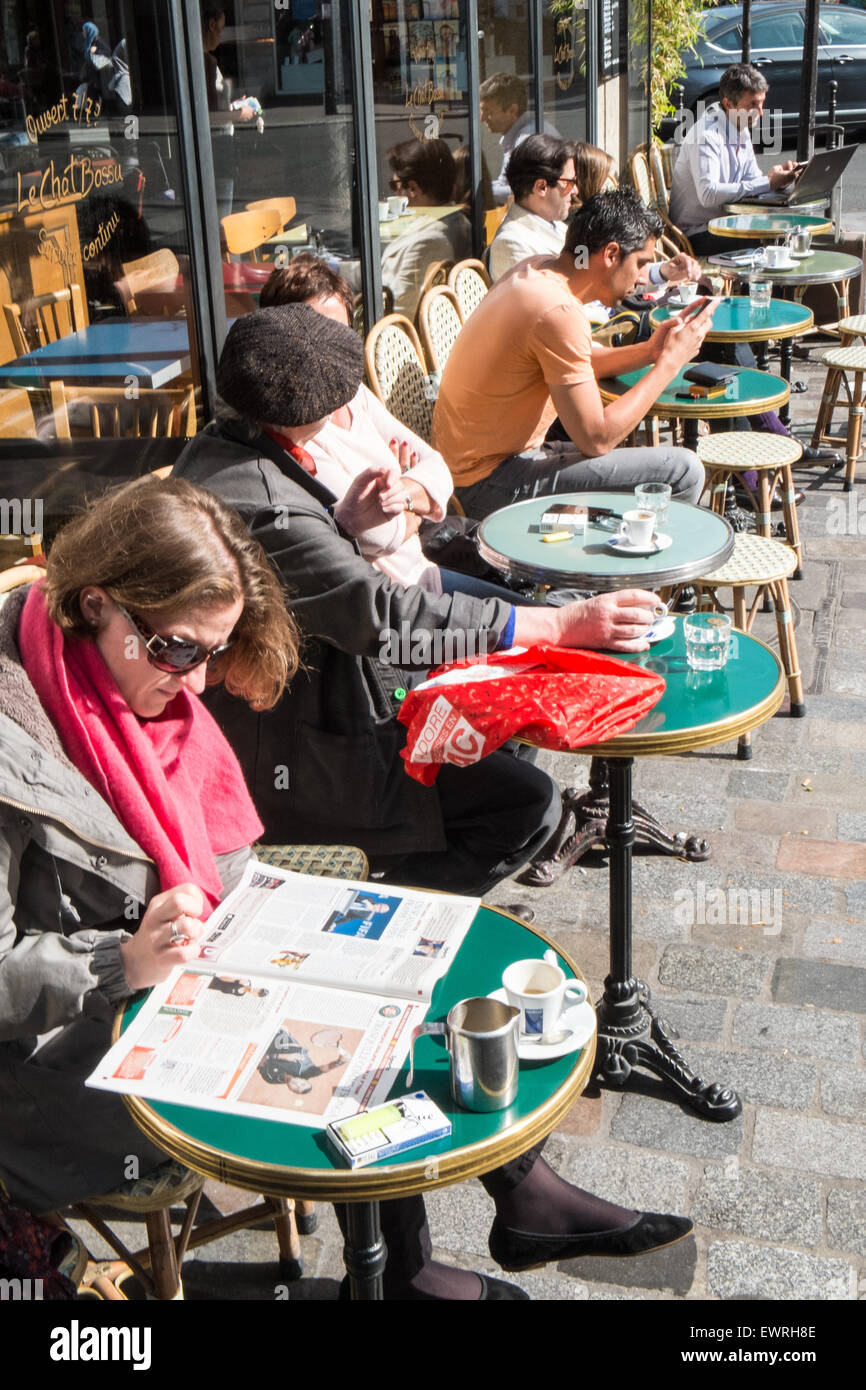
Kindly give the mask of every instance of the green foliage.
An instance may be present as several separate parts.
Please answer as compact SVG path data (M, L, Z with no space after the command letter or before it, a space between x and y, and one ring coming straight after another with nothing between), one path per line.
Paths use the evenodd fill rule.
M650 6L652 13L652 51L649 63L644 58L643 73L645 79L649 67L651 126L654 131L665 116L672 114L676 110L668 98L669 87L686 71L682 55L693 49L701 30L700 16L711 0L662 0L649 0L648 7L642 7L630 32L630 41L634 50L646 52L648 38L648 15Z

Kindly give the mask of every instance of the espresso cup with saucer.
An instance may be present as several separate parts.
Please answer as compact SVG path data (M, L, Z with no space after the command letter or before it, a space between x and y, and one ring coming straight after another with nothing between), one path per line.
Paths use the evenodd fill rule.
M768 268L789 268L792 262L787 245L770 245L765 248L766 252L766 263Z
M521 1033L527 1035L541 1035L552 1032L557 1026L566 1003L570 1005L584 1003L587 998L587 986L575 979L568 979L558 965L546 960L528 959L512 963L503 973L502 982L508 1003L519 1009L521 1014L519 1025Z
M649 549L653 544L653 540L656 517L655 511L643 509L632 509L624 513L619 532L619 538L627 544L635 548Z
M408 199L402 196L388 196L387 202L388 212L391 217L398 217L405 211L408 205Z

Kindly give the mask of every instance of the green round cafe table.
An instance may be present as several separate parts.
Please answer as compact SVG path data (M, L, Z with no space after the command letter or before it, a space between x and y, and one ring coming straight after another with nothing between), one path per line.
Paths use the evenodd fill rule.
M784 379L773 374L748 368L738 369L724 396L692 398L688 393L690 383L684 378L689 365L677 374L646 412L650 418L682 419L684 423L686 446L695 449L697 442L698 420L726 419L759 414L782 407L790 398L790 387ZM606 403L624 394L652 368L646 367L617 377L603 379L598 383L602 399Z
M634 976L632 958L632 849L635 837L632 797L632 770L635 757L688 752L728 741L766 722L781 706L786 686L782 665L774 652L753 636L734 630L727 665L717 672L692 671L687 664L682 617L676 617L672 634L641 654L618 654L623 661L663 675L667 686L659 702L629 733L579 752L603 755L608 769L610 809L605 834L609 855L610 934L610 970L597 1011L599 1024L596 1075L607 1084L621 1088L635 1081L636 1067L650 1071L707 1120L732 1120L742 1109L740 1098L729 1088L706 1082L688 1066L652 1007L648 987Z
M713 316L713 326L706 336L707 341L727 343L750 342L765 343L772 339L779 341L781 356L781 376L790 387L792 363L792 339L811 330L815 321L812 311L800 303L774 297L767 306L754 307L748 295L723 297ZM654 328L679 311L675 308L661 305L650 313L650 324Z
M736 213L713 219L708 225L708 233L719 237L754 240L773 240L798 229L810 230L814 236L831 234L833 230L833 221L823 216L791 211L753 211Z
M381 1299L385 1255L378 1219L378 1202L444 1187L487 1172L516 1157L544 1139L564 1117L589 1080L595 1056L594 1036L580 1050L559 1059L520 1063L519 1095L507 1110L485 1114L460 1110L450 1097L448 1056L441 1038L423 1036L416 1045L414 1088L424 1089L452 1120L452 1136L353 1171L333 1158L321 1130L124 1096L135 1122L157 1146L192 1169L224 1183L266 1195L348 1202L349 1230L345 1254L354 1299ZM446 976L436 986L427 1019L444 1019L454 1002L498 989L505 967L514 960L537 957L553 945L565 974L582 978L575 965L548 937L503 910L482 905ZM115 1040L142 1006L139 1000L128 1003L115 1019ZM405 1066L391 1091L396 1097L407 1092Z
M669 548L647 556L631 556L609 546L612 532L590 521L585 533L557 543L544 542L539 521L553 504L565 503L610 509L619 517L635 504L633 491L597 491L561 494L516 503L488 516L480 525L476 542L481 556L498 571L518 579L606 592L632 586L649 588L686 582L723 565L734 548L734 532L726 519L709 509L671 500L661 531L673 539Z

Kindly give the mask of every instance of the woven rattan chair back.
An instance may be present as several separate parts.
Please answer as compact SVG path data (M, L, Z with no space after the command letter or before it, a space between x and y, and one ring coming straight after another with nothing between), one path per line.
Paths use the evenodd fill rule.
M391 314L379 321L369 333L365 342L365 357L368 380L371 390L393 415L430 443L432 422L432 402L429 396L428 374L420 341L413 325L403 315Z
M485 297L491 285L491 279L483 262L476 260L465 260L456 264L449 273L448 284L456 296L464 322Z
M427 293L420 302L418 312L419 334L429 370L438 373L442 372L462 326L462 319L456 293L447 286L436 286Z

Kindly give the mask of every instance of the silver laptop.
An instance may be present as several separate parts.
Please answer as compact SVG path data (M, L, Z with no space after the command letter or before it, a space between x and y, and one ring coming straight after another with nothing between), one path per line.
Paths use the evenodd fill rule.
M829 198L835 185L860 146L856 144L842 146L836 149L817 152L804 168L794 185L780 190L767 192L752 198L743 199L739 201L779 207L794 207L801 204Z

